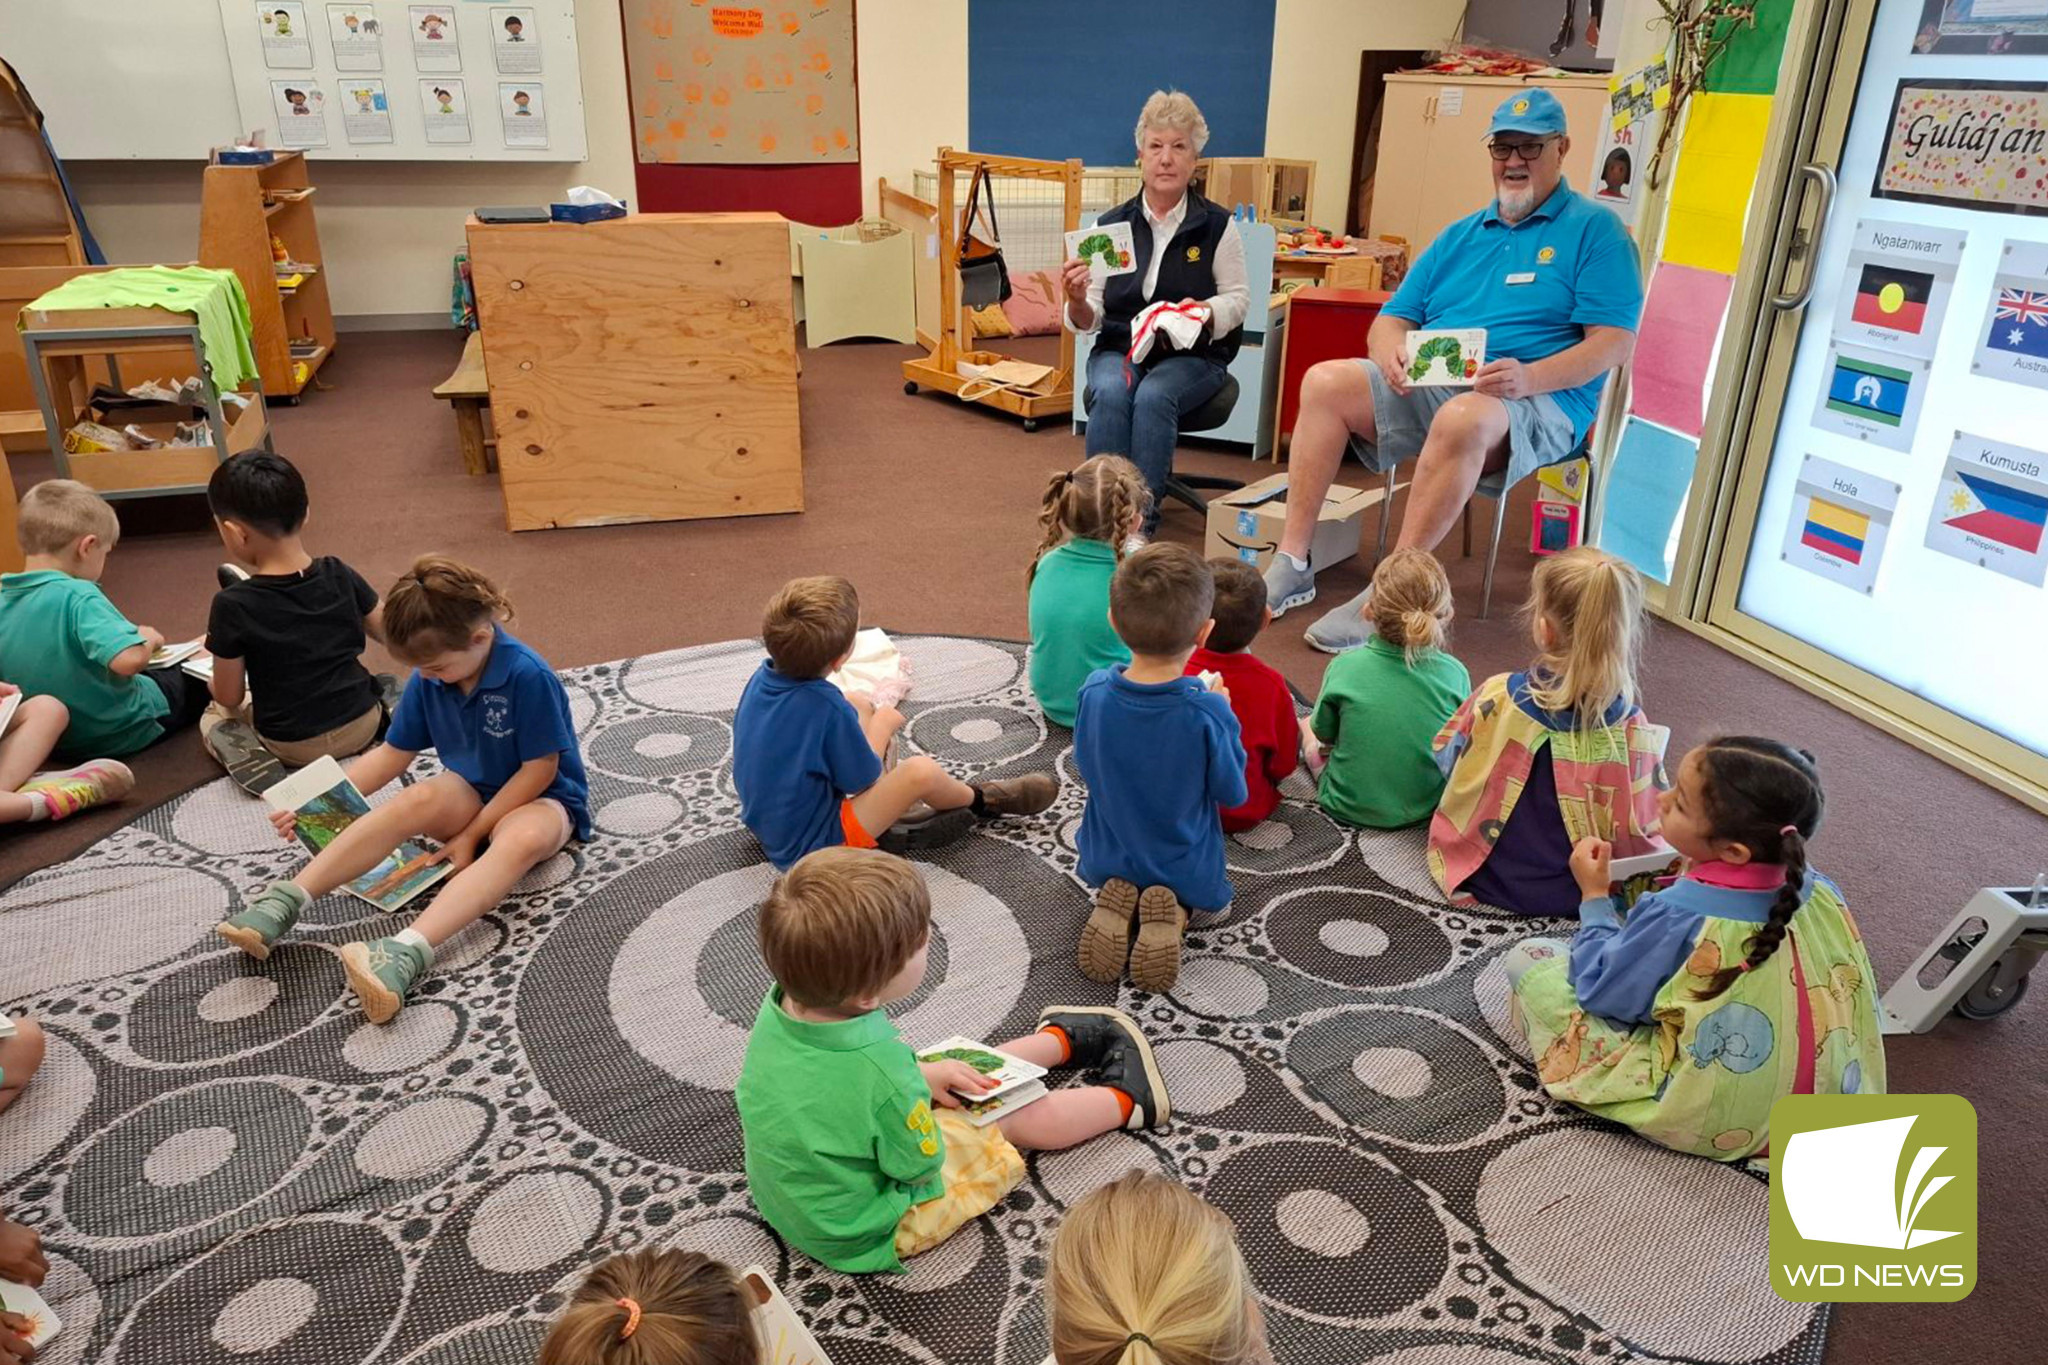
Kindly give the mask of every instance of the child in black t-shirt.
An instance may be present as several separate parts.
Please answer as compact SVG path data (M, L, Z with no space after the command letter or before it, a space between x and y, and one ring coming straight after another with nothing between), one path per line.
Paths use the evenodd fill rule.
M220 568L221 589L213 600L207 639L214 663L210 689L214 704L200 723L206 747L244 787L258 793L283 776L283 768L360 753L378 737L387 721L386 687L359 662L367 637L382 639L380 598L362 577L338 558L310 556L300 537L308 508L307 488L299 472L283 457L259 451L238 455L217 468L209 481L208 500L222 541L237 562Z

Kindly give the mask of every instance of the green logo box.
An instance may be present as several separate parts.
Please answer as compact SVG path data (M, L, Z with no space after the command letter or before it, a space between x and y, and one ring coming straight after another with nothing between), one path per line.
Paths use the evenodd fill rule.
M1973 1107L1959 1095L1791 1095L1776 1102L1770 1120L1772 1182L1770 1228L1771 1283L1778 1295L1791 1302L1952 1302L1968 1296L1977 1281L1978 1123Z

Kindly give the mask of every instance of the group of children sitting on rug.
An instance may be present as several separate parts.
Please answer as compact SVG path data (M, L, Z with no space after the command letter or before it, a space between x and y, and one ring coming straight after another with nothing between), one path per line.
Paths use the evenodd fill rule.
M1528 606L1536 659L1477 687L1445 649L1452 605L1442 568L1425 552L1396 552L1377 566L1369 603L1376 639L1333 663L1304 724L1280 675L1248 651L1270 616L1257 573L1168 544L1134 545L1148 495L1133 465L1103 456L1051 480L1030 577L1030 682L1050 723L1071 726L1076 769L1086 786L1077 875L1098 892L1076 939L1084 973L1158 992L1175 986L1189 913L1225 910L1232 898L1224 836L1270 817L1298 761L1319 771L1318 804L1339 822L1391 829L1428 821L1428 866L1452 903L1581 920L1571 943L1532 938L1506 955L1515 1011L1549 1092L1680 1150L1732 1161L1766 1150L1769 1105L1783 1093L1879 1092L1885 1081L1870 963L1837 889L1805 862L1824 804L1812 756L1769 739L1729 738L1699 746L1664 781L1663 740L1636 701L1642 586L1627 563L1588 548L1544 560ZM853 651L860 604L844 578L795 579L768 604L764 659L736 702L733 771L742 817L781 874L760 910L760 949L775 983L760 1008L736 1090L751 1195L787 1243L842 1271L890 1270L998 1204L1023 1175L1021 1149L1054 1149L1169 1119L1167 1090L1139 1025L1105 1006L1053 1006L1003 1053L1094 1076L978 1128L961 1111L991 1083L963 1061L919 1062L884 1011L920 988L932 912L922 875L878 844L918 847L976 820L1036 816L1059 798L1048 773L966 782L923 755L894 759L902 712L827 681ZM237 724L283 763L362 749L347 772L368 796L433 749L443 768L350 825L293 878L258 890L218 932L261 960L310 904L421 835L457 870L409 929L341 950L349 981L373 1022L394 1018L446 939L497 905L520 876L590 830L586 780L565 690L548 665L506 630L511 604L475 569L426 556L379 599L347 566L304 549L305 487L285 460L254 452L221 466L208 493L225 542L250 573L225 573L212 615L214 731ZM201 702L146 665L159 637L122 619L95 584L120 533L111 507L80 485L53 481L28 492L19 517L29 571L0 579L0 668L28 697L0 741L0 768L46 819L125 790L126 770L108 758L40 783L26 780L46 755L128 754L199 717ZM1233 1246L1175 1280L1208 1314L1203 1347L1167 1351L1178 1324L1145 1294L1113 1294L1101 1262L1049 1289L1059 1359L1116 1359L1139 1347L1172 1362L1259 1360L1263 1340ZM703 1325L731 1286L722 1266L648 1256L602 1268L564 1316L547 1360L616 1360L573 1342L628 1339L668 1314ZM1168 1182L1124 1181L1070 1213L1060 1240L1088 1238L1090 1208L1171 1259L1229 1226ZM1662 847L1687 860L1683 877L1622 907L1608 860ZM415 670L388 716L358 656L370 636ZM636 1360L741 1360L679 1348ZM603 1296L630 1278L651 1288Z

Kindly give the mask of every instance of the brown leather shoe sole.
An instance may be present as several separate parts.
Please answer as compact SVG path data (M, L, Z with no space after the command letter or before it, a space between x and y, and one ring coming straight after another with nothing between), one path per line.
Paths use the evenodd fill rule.
M1115 984L1122 978L1131 943L1132 921L1140 900L1137 888L1126 880L1112 878L1104 884L1097 896L1094 909L1081 932L1078 955L1079 968L1089 979L1106 984Z
M1161 886L1146 887L1138 896L1137 909L1138 928L1130 953L1130 975L1134 985L1149 992L1162 993L1171 989L1178 979L1183 937L1188 917L1171 890Z

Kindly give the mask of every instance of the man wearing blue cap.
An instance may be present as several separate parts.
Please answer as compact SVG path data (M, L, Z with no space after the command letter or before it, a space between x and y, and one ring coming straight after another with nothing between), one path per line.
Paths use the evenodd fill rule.
M1424 252L1370 328L1367 359L1323 361L1306 371L1291 445L1286 525L1265 579L1274 616L1312 601L1317 592L1308 556L1316 513L1354 435L1375 473L1413 457L1416 462L1397 545L1433 549L1449 531L1483 473L1504 469L1515 483L1538 468L1571 458L1592 425L1605 375L1629 357L1643 298L1636 249L1619 218L1563 183L1563 161L1569 147L1564 109L1550 92L1533 88L1514 93L1497 108L1488 133L1495 202L1446 228ZM1486 328L1488 361L1469 388L1409 388L1404 375L1404 343L1409 332L1422 328ZM1308 643L1331 654L1362 645L1371 636L1361 596L1322 616L1307 632Z

